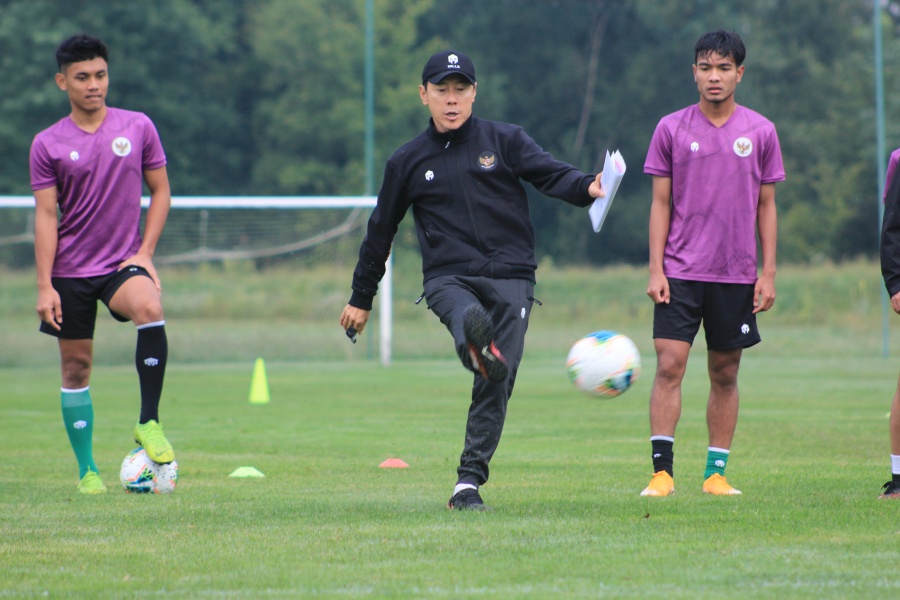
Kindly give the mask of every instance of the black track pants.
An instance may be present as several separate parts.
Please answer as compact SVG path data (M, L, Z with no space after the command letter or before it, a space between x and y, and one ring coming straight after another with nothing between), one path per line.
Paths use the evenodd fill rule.
M518 368L523 355L525 335L532 307L533 283L519 279L493 279L484 277L442 276L428 281L425 285L426 300L430 309L437 315L453 336L457 353L466 368L474 372L464 334L462 318L465 308L471 303L480 303L487 311L494 322L496 334L495 343L508 363L509 375L506 381L494 383L486 380L478 373L474 373L471 404L469 408L464 447L458 469L458 482L480 486L489 479L489 463L498 446L506 415L508 401L512 393Z

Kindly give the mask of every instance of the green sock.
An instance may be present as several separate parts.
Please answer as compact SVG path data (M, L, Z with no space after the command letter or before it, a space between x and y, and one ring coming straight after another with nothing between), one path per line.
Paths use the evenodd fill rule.
M704 475L705 480L715 473L723 476L729 455L729 450L720 448L709 447L708 451L706 467Z
M69 439L79 465L79 470L81 479L90 470L99 473L93 459L92 448L92 436L94 417L89 387L77 390L63 389L61 393L61 402L63 419Z

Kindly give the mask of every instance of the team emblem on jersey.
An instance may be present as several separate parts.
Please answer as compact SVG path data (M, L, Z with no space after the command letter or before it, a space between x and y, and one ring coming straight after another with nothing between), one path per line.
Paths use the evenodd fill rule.
M73 161L78 161L80 157L80 155L77 151L73 150L70 154L70 159Z
M435 175L433 171L429 170L425 173L425 177L426 181L431 181L434 179Z
M489 151L485 151L480 154L478 159L480 167L484 170L490 170L494 168L496 164L496 158L494 153Z
M695 141L691 143L690 148L691 152L695 152L699 151L699 143Z
M113 140L112 145L112 150L117 156L124 157L128 156L132 150L132 144L127 138L123 137L118 137Z
M736 154L741 157L745 157L749 156L752 152L753 148L752 141L745 137L741 137L734 141L733 149Z

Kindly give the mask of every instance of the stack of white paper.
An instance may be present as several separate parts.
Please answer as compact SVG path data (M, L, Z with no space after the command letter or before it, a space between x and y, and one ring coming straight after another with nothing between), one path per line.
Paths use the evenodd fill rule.
M589 210L592 225L595 232L599 232L612 203L617 190L626 170L626 165L620 153L617 149L612 155L607 151L601 179L601 186L605 193L604 197L595 199Z

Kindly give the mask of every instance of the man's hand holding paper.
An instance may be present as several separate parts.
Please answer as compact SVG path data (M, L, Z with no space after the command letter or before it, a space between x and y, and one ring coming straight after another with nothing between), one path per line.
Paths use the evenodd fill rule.
M625 161L618 150L611 154L607 151L601 179L601 186L605 196L596 198L589 211L594 232L599 232L605 219L626 169Z

